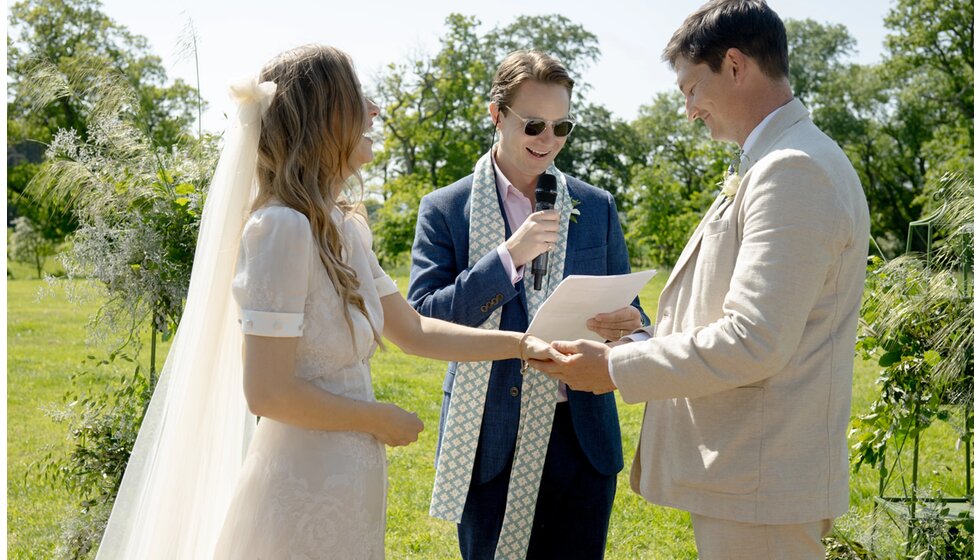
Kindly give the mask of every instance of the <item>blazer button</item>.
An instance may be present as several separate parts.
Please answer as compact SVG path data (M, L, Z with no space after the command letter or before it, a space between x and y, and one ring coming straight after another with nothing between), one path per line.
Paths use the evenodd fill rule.
M488 309L487 305L484 305L480 307L481 311L481 312L485 313L489 310Z
M517 397L520 393L520 391L518 387L514 386L510 388L510 395L513 397Z

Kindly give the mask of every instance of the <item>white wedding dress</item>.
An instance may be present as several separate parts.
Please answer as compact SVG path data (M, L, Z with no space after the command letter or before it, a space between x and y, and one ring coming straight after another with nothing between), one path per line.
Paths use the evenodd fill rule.
M382 559L384 555L387 474L384 445L368 433L328 432L303 429L265 418L258 420L217 545L215 559ZM376 346L368 319L354 307L349 308L355 331L352 337L343 315L341 299L322 266L306 216L288 207L273 204L255 211L245 224L232 293L240 306L243 333L264 336L299 336L295 374L330 392L349 398L370 401L375 400L368 362ZM356 272L371 323L380 331L384 327L380 298L398 291L392 279L381 269L371 248L370 229L356 217L345 217L338 210L333 215L346 243L345 260Z

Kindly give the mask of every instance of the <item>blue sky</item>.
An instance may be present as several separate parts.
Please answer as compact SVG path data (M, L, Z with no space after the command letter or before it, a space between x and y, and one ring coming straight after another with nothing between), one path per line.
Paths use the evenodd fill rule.
M404 61L409 52L436 53L438 40L445 30L444 19L451 11L476 16L482 23L481 31L512 21L515 16L560 13L598 36L601 58L584 77L593 86L588 99L606 106L619 118L633 119L641 105L649 103L657 92L675 89L673 74L659 57L672 32L702 0L605 0L581 0L522 2L515 0L454 1L422 0L387 0L368 2L311 2L300 0L168 0L103 0L104 12L121 24L149 39L154 52L162 57L170 75L195 83L194 64L176 55L178 40L189 19L198 30L202 96L212 106L203 119L205 128L217 132L224 128L224 114L231 111L226 92L232 80L255 72L276 53L298 45L313 42L332 44L351 54L363 82L367 84L387 63ZM882 21L892 2L887 0L769 0L781 17L844 24L857 42L856 62L869 63L881 60L886 32Z

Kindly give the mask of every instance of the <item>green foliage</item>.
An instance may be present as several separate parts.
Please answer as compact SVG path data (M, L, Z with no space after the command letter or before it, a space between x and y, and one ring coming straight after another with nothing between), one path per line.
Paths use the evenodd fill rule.
M974 172L973 146L974 88L974 4L972 0L898 0L885 19L885 26L893 32L885 39L890 55L883 65L883 72L894 89L895 119L889 128L896 141L908 147L907 161L919 164L914 174L908 174L924 212L935 211L936 190L942 183L942 178L949 173L972 177Z
M15 218L13 230L8 240L8 256L16 262L29 263L35 268L38 279L42 278L44 266L46 259L55 253L55 246L50 240L46 239L33 223L26 216Z
M185 131L193 120L197 100L195 91L179 80L169 87L161 59L152 54L144 37L133 34L103 13L99 0L24 0L10 6L7 67L8 75L8 128L11 140L31 139L46 143L51 141L59 129L73 129L84 135L95 103L92 97L102 76L108 73L121 80L134 91L139 102L132 110L143 112L148 133L158 145L169 147L181 140L190 140Z
M588 67L599 59L600 53L597 37L580 25L559 14L550 14L539 16L520 15L516 17L513 22L503 27L495 28L488 33L485 40L492 50L490 67L494 68L505 55L516 50L529 49L540 50L549 54L563 63L576 83L576 91L583 91L589 87L581 81L582 75Z
M632 192L636 203L629 206L627 213L627 239L630 249L631 261L660 265L676 261L692 232L699 222L706 204L699 192L693 196L685 196L682 184L669 175L663 164L638 169L633 179L634 184Z
M974 122L974 39L973 35L974 13L974 0L898 0L885 19L885 26L895 33L888 36L886 44L891 54L888 64L894 73L912 82L922 80L929 83L930 93L926 99L943 112L937 116L948 122L959 121L961 125Z
M214 146L204 145L188 150L160 152L125 121L107 121L92 129L89 143L82 143L74 134L62 133L53 142L45 165L35 183L46 192L70 200L79 217L80 225L72 238L72 250L63 257L67 275L92 277L102 282L107 291L107 302L98 316L106 332L116 332L120 327L128 339L146 318L151 317L154 325L165 337L173 331L180 317L190 275L198 227L215 155Z
M678 92L657 94L652 104L641 107L639 117L631 124L639 140L638 145L647 158L646 164L633 167L630 189L627 195L627 210L626 228L631 257L636 261L667 266L675 262L697 224L719 191L718 185L730 160L733 146L713 141L709 138L701 121L690 121L677 109L684 106L683 96Z
M789 72L791 88L795 96L812 110L817 109L821 102L829 101L820 95L825 92L825 88L845 66L843 58L854 53L856 42L850 35L845 26L838 24L821 24L811 19L804 20L787 20L785 24L790 55L789 60Z
M104 28L106 35L90 36L99 46L86 50L84 44L73 44L75 56L50 59L35 51L19 62L16 103L29 103L37 113L54 115L42 125L60 126L49 139L45 157L23 193L51 208L67 208L78 223L62 260L69 279L91 278L102 288L102 305L91 320L90 333L96 342L107 342L112 349L107 360L89 359L105 367L119 360L133 367L133 372L94 397L73 390L67 397L69 404L56 418L69 427L68 456L49 455L38 466L41 482L62 484L78 505L63 521L59 557L84 558L99 541L154 382L156 334L161 333L165 341L175 330L181 315L190 276L200 219L217 154L214 137L194 140L184 132L192 125L197 93L180 82L167 88L160 60L145 52L145 39L131 36L99 13L97 2L52 2L44 1L19 3L11 12L32 29L55 34L66 25L78 25L84 37L89 24ZM152 328L150 365L146 369L128 356L140 352L140 336L148 321ZM26 116L20 123L25 131L44 129ZM29 45L38 38L30 35L21 38Z
M448 30L441 40L441 48L435 56L413 55L404 63L390 65L377 81L373 95L381 107L385 134L384 150L375 157L372 168L381 172L386 180L402 175L425 174L430 185L445 185L471 172L473 164L488 144L490 129L487 122L482 122L486 109L486 99L492 67L488 67L484 44L476 33L478 22L475 18L452 14L445 20ZM392 191L386 186L384 194L386 200Z
M385 266L400 264L407 252L411 249L414 238L418 209L421 198L433 188L422 176L412 174L400 176L390 181L388 185L392 192L385 204L377 209L372 218L372 227L374 235L374 244L379 261Z
M633 178L633 166L644 161L644 146L634 128L624 121L615 118L609 110L600 105L585 103L573 114L577 122L573 137L555 159L556 166L564 172L612 193L620 210L625 206L629 186Z
M48 485L61 487L79 503L77 514L63 521L61 542L56 551L56 558L82 559L97 548L119 487L147 405L152 394L151 381L129 355L114 352L102 361L92 356L88 357L89 369L70 376L73 385L65 394L63 407L49 413L57 422L67 426L71 449L66 457L49 452L37 467L38 479ZM96 369L112 365L117 360L135 365L133 373L116 380L104 391L89 393L78 384L83 378L97 376Z
M952 558L964 559L973 557L974 549L974 521L968 510L952 516L949 504L941 496L931 500L928 505L923 504L916 513L908 543L908 549L917 552L914 560L944 560Z
M915 509L922 500L919 477L919 437L936 420L952 420L949 404L958 405L970 413L973 409L974 379L974 301L972 295L972 262L973 232L972 181L947 177L941 190L945 203L941 211L926 221L934 226L939 238L936 254L910 254L887 262L876 256L869 265L866 296L862 305L858 349L864 356L876 358L881 371L877 381L881 393L867 411L853 419L852 463L856 473L863 465L876 470L881 480L880 494L900 475L912 522L909 528L909 548L922 552L924 558L945 557L934 549L952 529L945 515L935 515L930 521L920 523ZM966 535L959 528L943 549L962 547ZM906 444L913 448L911 472L900 462ZM969 442L973 436L967 430L960 439ZM972 531L968 538L972 547Z
M151 53L146 38L133 34L104 14L98 0L24 0L10 6L7 65L8 87L8 154L15 154L14 174L8 176L8 203L21 215L26 215L39 225L49 239L59 241L76 228L77 222L72 208L62 200L33 196L27 187L41 161L39 145L52 143L62 130L74 131L82 141L88 141L92 126L99 126L102 115L122 114L156 145L168 149L179 144L189 144L195 141L189 132L197 113L199 100L196 90L179 80L169 84L161 59ZM111 106L124 95L128 97L123 106ZM110 89L116 89L116 95L106 95Z
M56 244L77 228L77 219L64 205L52 200L40 199L28 196L25 193L30 182L40 169L41 164L28 161L19 151L37 149L38 153L42 153L44 148L39 143L27 142L14 146L8 146L8 156L15 156L8 160L7 191L8 214L25 217L31 221L45 239Z

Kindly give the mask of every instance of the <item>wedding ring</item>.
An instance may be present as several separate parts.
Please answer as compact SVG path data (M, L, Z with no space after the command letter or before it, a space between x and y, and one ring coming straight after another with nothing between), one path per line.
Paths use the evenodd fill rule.
M625 330L622 330L621 328L619 338L622 338L624 335L625 334Z

